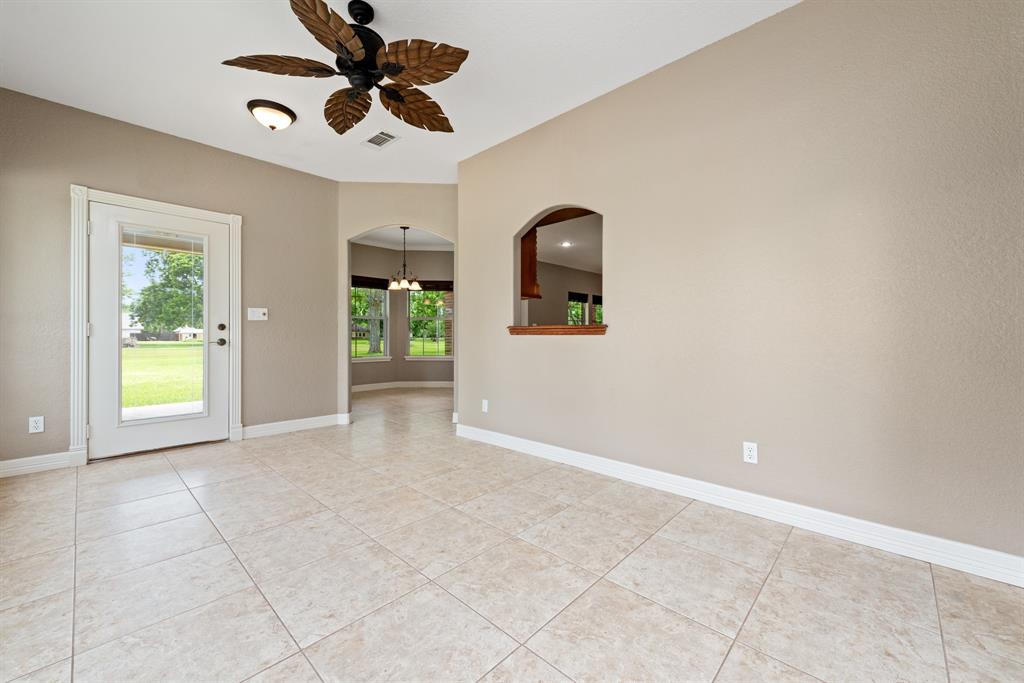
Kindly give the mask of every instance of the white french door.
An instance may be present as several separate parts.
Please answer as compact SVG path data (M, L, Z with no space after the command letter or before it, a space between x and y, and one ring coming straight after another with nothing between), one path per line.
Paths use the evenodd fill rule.
M230 402L229 226L223 223L95 202L89 202L89 286L88 391L89 459L93 459L160 448L228 438Z

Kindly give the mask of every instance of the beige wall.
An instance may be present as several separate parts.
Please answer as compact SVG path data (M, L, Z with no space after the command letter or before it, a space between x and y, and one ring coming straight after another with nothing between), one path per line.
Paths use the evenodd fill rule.
M68 447L69 265L70 183L243 216L242 306L268 306L271 318L266 323L243 323L243 422L248 425L337 413L337 305L338 183L13 92L0 89L0 399L0 459L65 451ZM46 432L27 435L27 417L45 415Z
M1008 2L811 2L806 2L461 163L459 184L459 410L461 422L875 521L1015 553L1024 553L1024 416L1022 202L1021 35L1024 5ZM583 205L604 215L604 301L612 312L605 337L510 337L513 235L546 206ZM760 442L760 465L742 464L741 441ZM479 412L481 398L490 399L489 414Z
M338 191L338 264L340 293L337 320L338 357L337 390L338 413L350 413L350 385L354 383L350 371L348 335L349 323L348 290L350 281L349 240L379 227L399 225L408 225L432 232L457 244L458 206L456 185L442 184L367 183L340 183ZM458 376L458 359L453 372ZM454 260L458 263L457 250Z
M404 291L388 291L390 361L352 361L351 380L353 386L393 382L424 381L453 381L454 360L406 360L408 332L408 294ZM401 266L402 252L389 249L351 243L350 262L351 274L371 277L390 278ZM421 280L454 280L454 252L432 251L408 251L407 256L408 268Z
M566 324L568 317L568 295L570 291L589 294L601 294L602 275L542 261L538 261L538 280L542 298L528 301L528 321L530 325Z

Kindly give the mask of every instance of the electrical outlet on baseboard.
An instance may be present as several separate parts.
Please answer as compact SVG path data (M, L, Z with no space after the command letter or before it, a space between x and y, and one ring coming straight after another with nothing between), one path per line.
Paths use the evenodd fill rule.
M489 404L488 399L482 399L481 406L481 411L484 413L488 413L489 408Z
M743 442L742 454L744 462L750 464L758 464L758 447L756 442Z
M35 416L29 418L29 424L28 433L39 433L44 432L44 416Z

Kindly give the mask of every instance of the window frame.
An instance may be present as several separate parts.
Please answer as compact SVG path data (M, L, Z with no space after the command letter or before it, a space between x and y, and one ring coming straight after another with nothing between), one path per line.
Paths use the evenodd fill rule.
M417 321L432 321L441 323L450 320L454 323L454 302L452 307L445 306L439 307L445 312L440 316L412 316L412 299L414 292L409 291L406 297L407 328L405 353L404 360L409 361L454 361L454 347L451 354L441 355L415 355L411 354L412 346L412 322ZM425 289L421 292L414 293L425 295L429 293L440 294L444 297L451 292L444 290L435 290Z
M388 290L365 287L350 286L349 311L349 341L350 361L357 363L386 362L391 360L390 349L390 298ZM380 321L382 325L382 355L358 356L352 354L353 336L353 327L356 320L375 321ZM357 315L352 315L352 292L356 288L375 292L380 291L383 295L383 308L381 316Z

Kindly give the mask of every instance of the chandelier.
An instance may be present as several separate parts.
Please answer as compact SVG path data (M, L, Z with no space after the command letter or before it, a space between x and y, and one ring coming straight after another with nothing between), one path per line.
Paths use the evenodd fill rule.
M403 241L403 254L402 267L390 280L388 290L398 290L421 291L423 290L416 278L412 276L407 272L406 256L406 237L409 226L401 226Z

